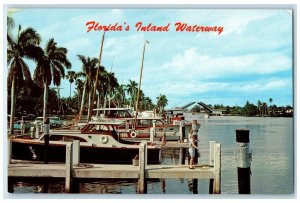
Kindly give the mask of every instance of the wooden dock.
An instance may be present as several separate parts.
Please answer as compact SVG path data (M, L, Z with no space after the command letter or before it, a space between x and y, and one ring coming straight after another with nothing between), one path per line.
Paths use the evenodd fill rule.
M121 165L122 170L120 170L120 165L94 164L82 164L78 165L74 165L72 169L72 178L114 178L139 179L139 166L127 165ZM196 166L195 170L188 169L188 165L147 165L145 172L145 178L149 179L160 178L171 178L210 179L214 179L214 167L206 165L202 165ZM8 169L8 177L46 177L61 178L65 178L66 174L66 168L65 164L52 163L48 164L38 163L27 163L13 160Z
M16 160L11 160L8 166L8 177L32 177L65 178L65 192L71 192L72 183L72 179L89 178L95 178L99 179L103 178L120 179L124 178L127 179L138 179L139 185L139 193L147 193L147 179L166 178L173 178L177 179L181 178L198 179L206 179L211 181L209 187L212 194L221 194L221 147L220 143L211 142L210 151L210 164L202 165L197 165L195 169L189 169L187 165L146 165L147 153L147 145L145 141L140 144L139 162L139 166L129 165L93 164L82 164L78 163L79 150L78 143L68 143L66 147L66 163L51 163L47 164L41 163L20 161Z

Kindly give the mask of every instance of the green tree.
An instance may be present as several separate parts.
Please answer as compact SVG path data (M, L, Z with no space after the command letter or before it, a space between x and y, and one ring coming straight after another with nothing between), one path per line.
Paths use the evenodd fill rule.
M114 74L113 72L107 72L104 67L104 69L102 73L100 78L102 78L102 84L103 84L107 87L104 89L106 89L104 97L109 100L109 106L110 108L111 100L115 97L114 93L115 87L116 89L119 85L117 79Z
M117 102L118 107L120 107L124 106L124 105L126 101L126 94L125 96L126 86L124 85L118 85L120 86L116 87L115 94L115 98Z
M258 115L261 115L261 111L262 103L259 99L257 103L258 107Z
M76 84L76 89L78 98L77 98L78 100L77 105L79 111L80 109L80 101L81 101L84 88L84 82L80 79L76 79L75 86Z
M257 111L257 107L254 105L250 103L248 102L250 101L247 101L245 106L244 106L242 110L242 114L246 116L252 116L256 115Z
M266 102L264 102L262 103L263 115L266 115L267 113L267 111L268 107Z
M71 86L73 82L77 79L78 74L74 71L68 71L66 77L67 80L68 78L70 85L70 89L68 102L67 107L69 110L69 105L71 98Z
M273 99L271 98L269 98L270 105L268 110L269 116L270 114L270 113L272 110L272 105Z
M15 100L16 93L16 89L24 84L24 81L32 81L31 76L29 68L24 59L30 59L36 61L39 57L41 50L38 46L41 40L40 35L32 28L27 28L23 31L20 25L16 37L11 36L8 32L7 39L7 63L9 68L8 73L8 87L10 84L11 90L11 94L10 92L11 97L10 124L9 133L12 134L13 132L13 121L15 113L15 109L16 99Z
M93 72L94 74L93 70L96 69L97 64L99 59L95 58L86 57L82 55L78 55L79 60L82 62L82 71L78 73L78 76L83 77L85 78L84 85L83 93L82 95L81 104L80 108L79 115L78 119L80 120L82 115L83 107L84 109L85 99L86 93L88 93L90 99L91 88L92 90Z
M157 106L159 110L160 114L161 113L164 111L164 107L168 104L168 100L165 95L161 95L161 94L156 98L157 100Z
M61 79L65 77L65 68L69 69L70 67L71 69L71 64L67 58L67 49L63 47L58 47L56 42L55 42L53 38L51 38L47 43L41 57L39 58L36 69L35 70L34 77L35 79L39 84L44 86L44 99L43 116L43 120L45 120L47 112L48 95L48 91L49 87L52 82L56 86L60 86L61 80Z
M130 80L129 79L129 84L127 84L127 91L130 96L130 107L134 107L135 106L134 103L135 97L137 93L138 89L138 83L134 81Z

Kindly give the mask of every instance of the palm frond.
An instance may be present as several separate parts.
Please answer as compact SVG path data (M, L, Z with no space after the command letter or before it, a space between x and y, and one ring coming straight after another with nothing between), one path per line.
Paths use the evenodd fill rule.
M55 49L56 43L54 40L54 38L51 38L51 40L50 38L46 44L45 51L48 55L51 51L51 50Z
M56 61L52 61L51 65L52 67L52 73L54 72L53 70L55 70L59 72L59 76L63 78L65 77L64 66L60 63Z
M41 41L41 37L40 36L36 31L36 30L30 27L23 30L21 30L19 34L18 42L23 46L21 47L25 47L29 45L39 45Z
M22 73L24 80L28 81L32 81L30 70L30 69L26 63L22 60L19 60L19 62L22 68Z

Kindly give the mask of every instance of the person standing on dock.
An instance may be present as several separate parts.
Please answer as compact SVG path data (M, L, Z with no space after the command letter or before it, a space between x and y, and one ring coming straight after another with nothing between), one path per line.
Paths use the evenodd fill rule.
M190 159L189 169L195 169L194 165L195 163L195 149L199 149L198 148L195 144L196 141L197 143L197 139L196 136L193 135L189 138L191 138L189 141L189 153L191 158Z

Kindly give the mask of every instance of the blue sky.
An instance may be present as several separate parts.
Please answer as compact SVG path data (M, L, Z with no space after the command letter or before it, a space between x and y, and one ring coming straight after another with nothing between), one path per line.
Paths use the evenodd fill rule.
M293 69L292 12L288 10L269 9L159 9L80 9L36 8L19 10L11 14L15 21L16 25L20 24L24 27L34 27L42 37L42 48L50 38L54 38L60 46L66 47L69 51L68 56L72 64L72 70L77 71L81 70L81 64L77 57L78 54L98 58L101 40L102 31L91 31L87 33L86 22L93 20L103 25L107 25L116 23L130 25L130 32L106 32L102 60L102 64L110 71L113 59L114 61L112 69L120 83L127 84L129 79L138 81L143 47L145 40L151 41L146 47L142 85L145 95L151 97L154 102L159 94L165 94L169 101L169 108L186 104L192 101L202 101L209 104L239 105L243 107L247 100L256 105L258 100L267 102L271 97L275 105L292 105L293 97ZM191 25L224 26L224 31L220 34L213 32L175 32L175 22L185 22ZM170 24L170 30L166 32L138 32L133 26L140 21L145 25L151 23L157 26ZM62 84L61 94L66 97L69 95L69 83L65 80ZM36 65L30 62L30 66L33 71Z

